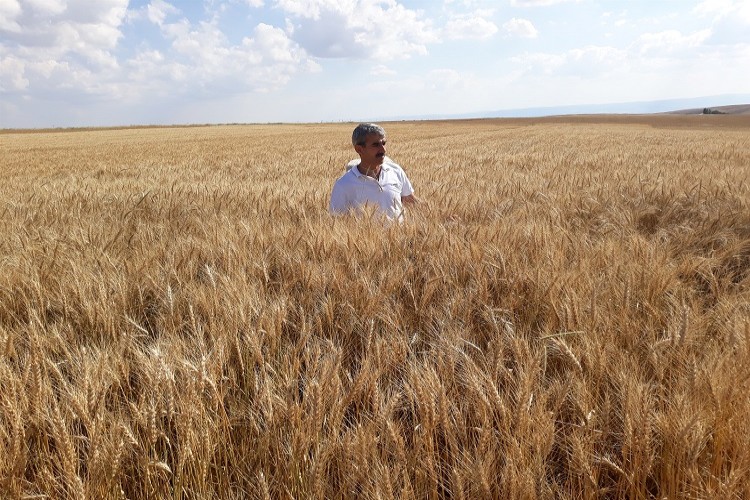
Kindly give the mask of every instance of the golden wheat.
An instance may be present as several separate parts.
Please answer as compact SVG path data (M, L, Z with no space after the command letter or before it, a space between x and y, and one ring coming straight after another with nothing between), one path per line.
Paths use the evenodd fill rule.
M750 183L750 123L743 117L642 116L387 123L389 154L404 166L424 203L408 211L406 223L387 227L377 217L333 218L325 212L331 185L353 153L347 141L352 124L103 129L63 131L4 131L0 142L0 497L113 498L664 498L750 498Z

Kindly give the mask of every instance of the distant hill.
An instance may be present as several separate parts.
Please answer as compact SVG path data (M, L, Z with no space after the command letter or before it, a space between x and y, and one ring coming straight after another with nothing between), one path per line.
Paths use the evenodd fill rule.
M618 103L571 105L550 107L540 107L484 111L450 114L410 115L384 117L378 118L382 121L391 120L420 120L455 119L498 118L543 117L548 116L611 114L702 114L704 108L709 106L711 110L732 109L726 114L745 114L749 111L738 111L733 108L747 109L750 104L737 104L741 103L750 103L750 94L726 94L691 98Z
M750 114L750 104L740 104L736 105L712 106L701 108L692 108L666 112L666 114L680 114L684 115L703 114L716 114L743 115Z

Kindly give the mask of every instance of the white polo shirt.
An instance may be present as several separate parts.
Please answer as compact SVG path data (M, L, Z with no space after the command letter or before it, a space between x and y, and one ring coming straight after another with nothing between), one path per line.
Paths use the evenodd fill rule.
M390 219L403 219L403 209L401 198L413 194L414 190L408 178L402 168L387 157L381 167L379 179L374 179L361 173L355 164L335 182L331 196L329 209L332 214L342 214L352 211L357 214L364 205L369 204L377 207L380 212Z

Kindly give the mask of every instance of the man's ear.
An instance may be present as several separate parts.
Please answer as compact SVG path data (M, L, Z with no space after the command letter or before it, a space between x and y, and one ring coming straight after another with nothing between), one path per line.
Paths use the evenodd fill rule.
M357 154L362 155L363 147L362 145L356 144L355 143L354 148L357 153Z

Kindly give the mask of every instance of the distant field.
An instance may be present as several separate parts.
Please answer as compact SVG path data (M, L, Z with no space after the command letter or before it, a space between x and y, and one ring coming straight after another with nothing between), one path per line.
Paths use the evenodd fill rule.
M331 218L326 212L330 187L354 153L348 141L354 124L219 126L1 132L0 142L0 498L750 498L750 116L648 116L644 115L388 123L388 154L404 166L424 204L410 211L404 225L386 226L376 218Z

